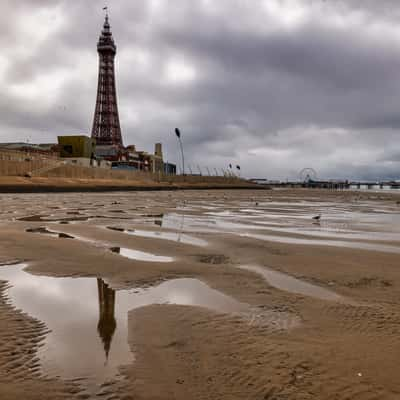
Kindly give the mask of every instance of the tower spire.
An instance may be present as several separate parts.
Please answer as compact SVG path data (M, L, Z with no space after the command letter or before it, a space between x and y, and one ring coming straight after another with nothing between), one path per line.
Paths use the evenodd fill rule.
M115 79L114 60L117 48L114 42L109 21L107 6L102 9L106 11L103 27L97 45L97 49L99 56L99 63L98 84L96 105L95 110L92 129L92 136L96 141L96 145L115 145L119 147L123 147L119 118L117 102Z
M109 18L108 13L108 9L109 8L105 7L106 12L105 13L105 20L103 26L103 32L106 31L106 32L110 32Z

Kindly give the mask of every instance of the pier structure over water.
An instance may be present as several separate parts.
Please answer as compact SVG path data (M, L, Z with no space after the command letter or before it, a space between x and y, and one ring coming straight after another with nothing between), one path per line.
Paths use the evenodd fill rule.
M390 181L370 182L366 181L330 180L310 180L306 182L298 181L273 181L262 178L253 178L248 181L255 183L267 185L271 187L292 188L309 188L341 190L341 189L366 190L394 190L398 189L400 193L400 181Z

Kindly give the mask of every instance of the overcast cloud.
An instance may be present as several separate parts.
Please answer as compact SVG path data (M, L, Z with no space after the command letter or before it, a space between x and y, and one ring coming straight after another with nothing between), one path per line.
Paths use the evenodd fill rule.
M135 144L139 149L153 151L154 142L162 141L167 160L179 163L178 146L172 130L181 128L187 161L193 167L225 168L229 163L241 165L243 174L249 177L295 179L302 168L313 167L321 178L400 179L400 5L398 0L324 0L113 0L108 2L111 27L117 47L116 73L121 125L124 144ZM90 134L97 87L97 41L104 20L103 1L31 0L2 0L0 32L0 116L0 141L54 142L59 134Z

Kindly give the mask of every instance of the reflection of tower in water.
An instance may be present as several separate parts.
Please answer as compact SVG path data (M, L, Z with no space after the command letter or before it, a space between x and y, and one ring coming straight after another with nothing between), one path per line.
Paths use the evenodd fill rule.
M114 333L116 329L115 310L115 290L111 289L103 280L98 278L97 281L98 289L99 311L99 319L97 327L100 337L103 343L105 353L107 359L110 350L112 338Z

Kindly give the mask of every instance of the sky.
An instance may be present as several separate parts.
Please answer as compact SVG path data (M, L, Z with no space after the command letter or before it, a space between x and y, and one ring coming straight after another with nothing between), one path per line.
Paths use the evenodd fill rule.
M96 45L104 20L103 6L108 5L111 28L117 48L116 77L119 112L124 145L135 144L138 149L153 152L155 142L163 142L164 159L181 164L175 126L181 129L186 163L194 172L226 169L229 164L240 165L242 176L284 180L297 179L302 168L313 168L320 179L357 179L361 180L400 179L400 4L398 0L116 0L103 1L33 0L1 0L0 29L0 141L56 142L57 135L90 134L96 97L98 58Z

